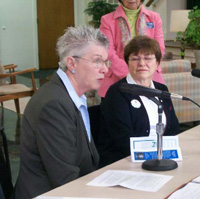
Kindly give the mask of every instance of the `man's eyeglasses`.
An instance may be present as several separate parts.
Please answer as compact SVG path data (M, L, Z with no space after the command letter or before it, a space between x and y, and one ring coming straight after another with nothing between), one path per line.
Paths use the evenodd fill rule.
M107 67L111 66L110 65L110 64L109 60L104 61L104 60L99 58L94 60L89 59L77 56L71 56L76 59L81 59L89 61L93 63L94 65L95 63L96 68L100 68L104 66L105 65Z
M155 56L153 57L142 57L144 58L137 56L129 58L129 61L136 63L139 63L142 59L146 64L151 62L154 58L155 60Z

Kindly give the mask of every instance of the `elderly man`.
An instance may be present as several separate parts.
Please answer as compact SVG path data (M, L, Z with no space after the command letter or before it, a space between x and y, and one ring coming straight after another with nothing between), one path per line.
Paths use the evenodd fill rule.
M101 33L98 29L94 29L90 27L79 27L77 28L71 27L66 30L64 35L60 37L57 43L57 51L60 58L59 67L56 73L52 76L51 80L40 88L32 98L28 104L25 111L22 122L21 149L20 155L21 159L19 176L16 186L15 199L29 199L89 173L98 168L99 157L90 132L90 125L87 108L86 99L84 93L88 91L98 89L107 71L107 61L108 57L107 50L109 45L108 41Z

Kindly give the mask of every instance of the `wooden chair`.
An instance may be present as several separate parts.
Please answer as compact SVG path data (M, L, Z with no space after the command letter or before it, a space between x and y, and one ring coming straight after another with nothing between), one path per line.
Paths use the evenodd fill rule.
M2 66L0 62L0 74L5 74L7 70L9 73L14 72L15 72L15 67L16 69L17 65L11 64L6 65ZM14 78L10 77L10 83L9 82L8 82L7 77L3 77L5 78L0 78L0 86L4 84L8 84L8 83L10 84L11 83L13 82L13 79ZM3 107L3 102L1 102L1 106Z
M9 70L9 73L14 72L15 72L15 68L18 66L14 64L7 64L9 65L5 65L3 66L5 70Z
M37 70L35 69L37 68L33 68L21 71L17 71L17 73L14 69L18 66L17 65L11 64L12 65L8 65L4 66L4 69L9 71L8 73L0 74L0 79L3 78L10 78L10 81L5 83L0 85L0 101L3 106L2 102L10 100L14 100L17 114L20 118L20 113L19 98L28 97L26 96L31 96L36 92L37 88L36 88L34 76L33 71ZM30 73L32 81L32 87L30 88L26 86L23 84L18 84L16 78L17 75L25 74L26 73ZM8 79L6 80L8 81Z
M16 69L17 65L11 64L2 66L0 62L0 74L5 74L6 72L11 73L11 72L15 72L15 67ZM0 78L0 85L4 84L8 84L8 82L7 77L3 77L5 78ZM14 82L13 81L11 76L10 79L10 83Z

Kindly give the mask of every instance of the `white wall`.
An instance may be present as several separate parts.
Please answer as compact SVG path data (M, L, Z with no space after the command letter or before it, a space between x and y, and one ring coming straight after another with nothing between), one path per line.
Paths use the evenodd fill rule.
M17 64L19 70L34 67L38 68L38 44L37 39L36 8L36 0L1 0L0 7L0 59L3 65L11 63Z
M187 8L187 0L167 0L167 14L166 18L167 28L168 31L167 32L166 39L168 40L172 39L172 40L176 38L176 33L173 33L169 31L170 26L171 10L183 10Z
M84 13L84 11L87 7L89 1L90 3L90 0L74 0L74 10L75 26L84 25L88 24L89 18L89 16Z

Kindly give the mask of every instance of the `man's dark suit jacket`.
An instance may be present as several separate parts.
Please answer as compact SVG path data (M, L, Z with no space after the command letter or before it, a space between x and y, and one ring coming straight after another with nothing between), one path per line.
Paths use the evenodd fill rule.
M15 194L15 199L29 199L34 197L82 176L95 170L98 166L99 158L93 139L89 142L85 127L82 119L81 114L75 106L62 82L55 72L52 79L38 90L27 105L23 118L22 123L21 145L20 156L21 159L19 176L17 182Z
M125 78L111 86L106 95L106 96L101 105L101 116L100 131L98 139L98 149L100 157L100 166L104 166L127 156L130 155L130 137L136 137L149 136L150 129L150 125L147 113L145 108L142 102L140 96L128 93L124 93L119 90L120 83L127 83L126 78ZM164 99L159 98L162 103L164 112L166 116L167 124L165 130L164 135L175 135L179 133L180 129L177 117L176 117L175 113L171 99L163 98ZM155 88L164 91L169 91L165 85L155 82L154 81ZM131 100L137 99L142 105L138 108L134 108L131 104Z

